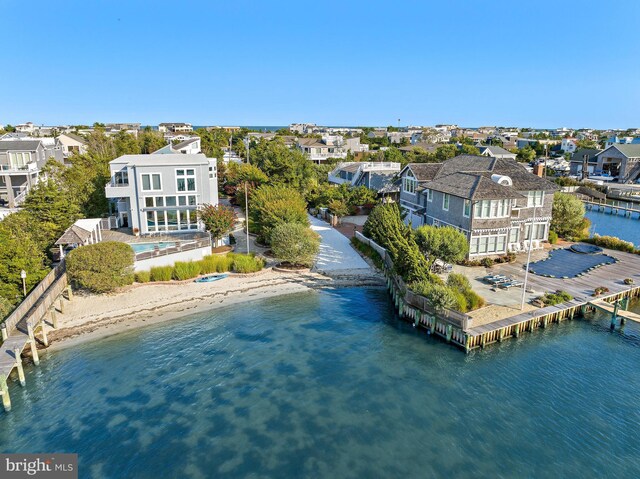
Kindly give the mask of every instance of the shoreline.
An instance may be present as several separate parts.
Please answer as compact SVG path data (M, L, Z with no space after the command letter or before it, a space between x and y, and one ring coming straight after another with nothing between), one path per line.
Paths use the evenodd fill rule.
M322 289L345 287L373 287L385 285L380 275L373 271L367 275L331 277L311 272L302 273L266 270L260 273L249 275L232 274L223 281L212 283L196 283L189 281L178 283L149 283L132 285L116 293L104 295L77 294L72 301L65 304L65 314L58 313L59 329L47 328L49 344L43 351L55 351L69 348L79 344L98 340L150 326L177 320L183 317L241 303Z

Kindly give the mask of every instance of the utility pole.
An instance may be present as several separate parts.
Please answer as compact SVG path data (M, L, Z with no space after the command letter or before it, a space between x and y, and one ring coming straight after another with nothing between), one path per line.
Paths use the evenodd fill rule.
M521 302L521 311L524 309L528 279L530 263L532 247L533 235L534 225L535 227L536 210L535 195L534 198L534 204L533 215L531 221L530 231L529 238L529 246L525 271L524 283L523 286Z

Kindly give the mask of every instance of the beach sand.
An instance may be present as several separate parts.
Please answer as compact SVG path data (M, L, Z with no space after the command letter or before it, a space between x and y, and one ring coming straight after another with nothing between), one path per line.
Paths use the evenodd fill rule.
M51 350L65 348L84 342L102 338L154 324L175 320L188 315L238 303L324 288L358 286L384 286L383 278L374 273L352 277L331 278L320 274L308 272L303 273L275 271L269 269L252 275L229 274L228 278L210 283L176 282L137 284L127 287L116 293L103 295L75 294L72 301L65 303L64 314L58 313L58 330L47 328Z

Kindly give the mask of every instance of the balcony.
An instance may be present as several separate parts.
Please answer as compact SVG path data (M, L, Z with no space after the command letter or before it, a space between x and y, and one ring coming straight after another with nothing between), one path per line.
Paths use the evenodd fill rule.
M117 183L112 181L105 185L105 197L110 198L131 197L133 190L129 183Z
M20 167L14 167L10 165L0 164L0 172L12 175L25 175L31 173L37 173L39 170L38 166L36 162L32 162Z

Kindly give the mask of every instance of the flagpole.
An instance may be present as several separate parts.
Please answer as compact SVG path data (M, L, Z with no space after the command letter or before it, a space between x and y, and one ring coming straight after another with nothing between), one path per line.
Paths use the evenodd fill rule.
M529 271L531 255L533 244L532 245L533 237L533 232L535 224L536 210L537 206L535 202L535 195L534 197L534 204L533 215L531 220L531 224L529 238L529 246L525 271L521 302L521 311L524 310Z

